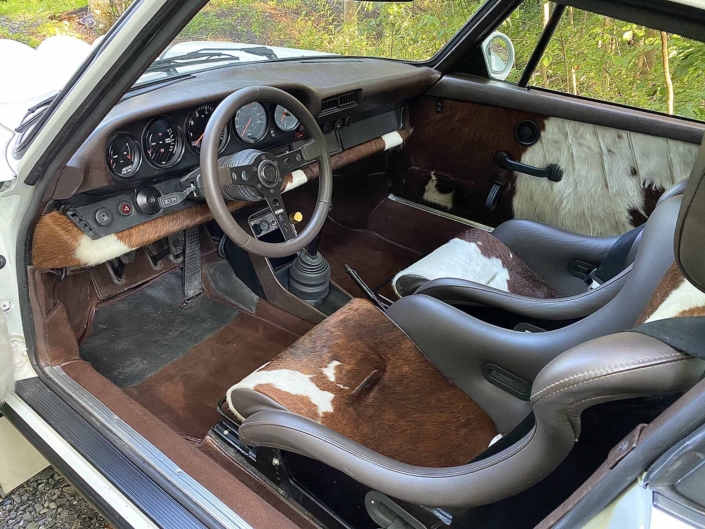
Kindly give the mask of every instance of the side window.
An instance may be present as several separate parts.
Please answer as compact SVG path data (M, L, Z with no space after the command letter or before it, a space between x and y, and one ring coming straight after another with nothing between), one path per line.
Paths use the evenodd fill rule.
M529 81L528 85L610 102L705 121L705 43L571 7L567 7L549 43ZM506 79L510 82L518 82L546 24L548 23L555 4L542 0L527 0L505 21L500 30L509 36L515 47L515 69Z

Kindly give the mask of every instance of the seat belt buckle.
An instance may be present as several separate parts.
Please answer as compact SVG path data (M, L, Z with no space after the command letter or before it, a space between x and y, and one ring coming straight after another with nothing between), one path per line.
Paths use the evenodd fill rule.
M599 269L596 267L588 273L587 277L586 277L585 281L588 285L588 291L593 290L601 286L604 282L598 278L596 274Z

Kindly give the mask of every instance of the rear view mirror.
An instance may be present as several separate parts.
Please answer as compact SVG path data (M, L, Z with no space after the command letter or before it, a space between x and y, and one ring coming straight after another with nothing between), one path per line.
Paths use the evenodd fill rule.
M515 53L514 47L509 37L500 32L493 32L482 44L483 55L490 75L493 79L504 80L508 77L514 65Z

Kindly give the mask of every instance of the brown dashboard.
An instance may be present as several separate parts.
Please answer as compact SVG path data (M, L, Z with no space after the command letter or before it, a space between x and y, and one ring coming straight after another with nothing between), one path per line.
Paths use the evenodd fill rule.
M41 268L55 268L98 264L209 218L207 207L192 200L172 201L180 179L198 167L200 130L212 109L233 91L247 86L266 85L284 89L301 101L316 118L326 136L334 167L339 167L399 144L409 134L404 111L406 101L425 92L437 81L439 74L433 70L385 60L325 58L313 60L250 64L198 73L165 85L140 88L128 94L113 109L72 158L60 177L54 191L55 210L43 215L36 226L33 245L33 264ZM270 151L291 150L308 135L286 111L264 101L241 117L235 116L223 133L221 156L252 148ZM318 175L316 164L285 178L283 190L295 187ZM146 193L164 206L149 211L139 206ZM248 204L234 202L229 205L233 210Z

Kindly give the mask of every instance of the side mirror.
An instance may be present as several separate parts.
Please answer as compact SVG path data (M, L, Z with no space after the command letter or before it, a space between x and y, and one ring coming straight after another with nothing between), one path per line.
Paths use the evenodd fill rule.
M493 79L505 80L509 75L514 66L515 52L514 47L510 38L501 32L493 32L482 44L483 55L490 75Z

